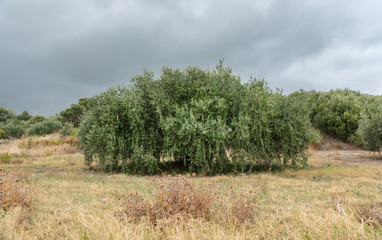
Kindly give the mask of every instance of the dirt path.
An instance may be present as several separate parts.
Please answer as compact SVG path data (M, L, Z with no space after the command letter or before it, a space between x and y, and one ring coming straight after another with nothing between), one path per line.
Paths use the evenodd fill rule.
M329 161L336 161L343 164L360 165L382 165L382 154L375 153L371 153L366 151L358 150L318 150L313 152L311 157L314 158L326 159Z

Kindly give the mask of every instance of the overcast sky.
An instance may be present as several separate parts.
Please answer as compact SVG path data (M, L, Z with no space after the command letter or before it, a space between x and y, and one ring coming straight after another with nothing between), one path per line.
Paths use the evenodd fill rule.
M157 1L153 0L0 0L0 105L19 112L26 110L34 114L50 115L63 110L82 97L91 97L118 83L127 84L133 75L142 73L143 68L152 69L158 77L162 66L183 67L191 65L214 68L222 57L226 66L231 66L235 74L240 75L243 82L247 81L250 75L259 78L265 78L272 88L282 88L286 94L299 89L327 90L333 88L348 88L371 94L382 95L382 0L241 0L231 1L205 0L190 1L174 0Z

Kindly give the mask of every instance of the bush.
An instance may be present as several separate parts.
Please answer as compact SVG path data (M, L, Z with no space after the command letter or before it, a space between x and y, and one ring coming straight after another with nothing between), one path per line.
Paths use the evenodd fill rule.
M64 110L60 112L59 116L63 119L61 120L65 123L71 123L76 127L78 127L80 120L81 116L82 116L84 111L85 111L84 107L83 107L79 104L72 104L71 107Z
M3 138L21 138L25 133L25 124L22 122L18 120L14 119L10 120L8 120L6 124L3 127L3 128L5 132L5 137Z
M5 123L9 120L11 119L15 119L17 115L10 109L5 109L4 107L0 107L0 123Z
M346 89L338 89L327 92L320 92L312 91L306 92L302 90L290 94L291 97L298 101L300 105L308 108L310 118L313 126L328 134L338 138L344 141L355 143L357 145L362 145L362 141L357 131L362 113L369 115L373 115L377 113L379 108L382 104L382 97L364 94Z
M161 164L165 162L171 162L175 165L184 165L188 171L212 174L230 172L239 168L246 169L251 165L258 164L270 166L275 163L281 163L285 166L292 166L304 165L306 160L305 152L313 136L311 132L308 111L293 101L293 98L283 95L279 92L273 93L263 80L252 79L246 84L241 84L239 77L232 74L231 69L223 67L221 62L215 70L204 70L198 67L189 67L181 71L179 69L163 68L161 76L158 80L153 80L153 73L146 71L142 75L132 78L133 85L129 87L114 87L99 95L92 98L88 103L89 109L82 118L79 134L79 139L85 154L85 163L90 166L94 160L104 171L119 171L143 174L152 174L159 171L166 171L171 164Z
M55 120L43 120L45 121L38 122L31 125L28 131L28 135L41 135L50 134L59 130L62 128L62 124L59 121Z
M379 113L374 115L370 117L370 116L366 114L362 114L359 124L358 133L362 140L364 146L366 150L370 151L379 152L382 145L382 113Z
M74 129L74 127L72 123L66 122L63 126L61 130L60 129L60 134L64 136L68 136L71 135Z
M37 115L33 116L29 121L28 119L27 126L29 126L29 127L37 123L47 120L47 118L43 116L40 115Z
M24 111L19 115L17 117L18 120L23 121L27 121L31 119L33 117L27 112L29 111L24 110L26 111Z

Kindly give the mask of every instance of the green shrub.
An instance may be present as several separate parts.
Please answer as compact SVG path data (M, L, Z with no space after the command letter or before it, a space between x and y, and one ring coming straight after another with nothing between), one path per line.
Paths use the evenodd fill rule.
M59 130L62 128L62 124L59 121L55 120L46 120L39 122L32 124L28 130L28 135L41 135L50 134Z
M67 136L71 135L74 129L74 127L72 123L68 122L66 122L63 126L61 130L60 129L60 134L64 136Z
M85 111L84 107L83 107L79 104L72 104L71 107L64 110L60 112L59 116L63 119L61 120L65 123L71 123L76 127L78 127L80 120L81 116L82 116L84 111Z
M188 67L182 71L178 69L164 68L159 79L154 81L152 72L144 71L143 75L134 76L131 87L114 87L88 101L88 110L82 118L79 130L79 139L85 154L85 163L90 166L95 161L104 171L119 171L142 174L153 174L175 166L183 165L187 170L209 174L230 172L237 169L248 170L251 165L258 164L269 166L278 163L288 166L304 165L306 160L305 152L313 137L308 111L295 102L293 98L272 92L264 80L251 79L248 84L242 84L238 76L233 75L230 68L226 68L220 63L215 70L204 70L198 67Z
M361 139L366 150L370 151L379 152L382 145L382 113L380 113L370 116L366 114L362 114L359 124L358 133Z
M24 111L19 115L17 117L18 120L23 121L27 121L31 119L33 117L27 112L29 111L24 110L26 111Z
M3 128L5 131L6 138L21 138L25 133L25 124L22 122L18 120L14 119L10 120L6 121L8 122L3 126Z
M43 116L39 115L37 115L33 116L29 121L28 119L27 125L30 126L31 126L37 123L47 120L47 118Z
M319 129L324 132L345 141L354 143L358 145L362 145L361 139L357 131L361 114L374 115L382 104L382 97L364 94L346 89L338 89L336 90L331 90L328 92L320 92L312 91L306 92L302 90L290 94L291 97L298 101L300 105L308 108L310 118L314 127Z
M5 123L9 120L11 119L15 119L17 115L16 115L14 111L10 109L5 109L4 107L0 107L0 123Z

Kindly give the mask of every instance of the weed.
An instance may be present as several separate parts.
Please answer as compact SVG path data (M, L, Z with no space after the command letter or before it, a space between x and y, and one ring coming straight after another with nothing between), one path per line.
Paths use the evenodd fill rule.
M250 191L250 195L244 194L244 192L236 193L232 187L228 190L221 186L215 185L214 181L208 184L203 182L197 186L190 178L190 175L185 176L179 175L175 177L153 178L151 183L159 185L157 191L152 195L154 200L150 202L145 199L137 192L124 195L119 198L124 216L134 219L134 221L139 222L144 218L148 218L152 223L156 224L159 219L168 219L183 220L193 218L208 220L219 219L225 219L230 223L241 223L253 219L255 202L253 201L255 192ZM221 217L226 216L227 218Z
M129 217L140 220L143 217L148 217L150 221L155 223L159 219L169 219L174 216L191 217L208 219L210 216L212 203L214 199L212 192L208 190L207 186L203 186L195 187L189 182L185 176L178 175L177 177L157 178L152 179L153 184L159 184L159 189L153 194L154 202L150 202L141 197L138 192L128 194L127 196L123 196L118 200L122 200L122 205L124 208L124 214Z
M19 149L20 148L21 149L28 150L32 148L34 144L34 142L35 142L33 137L28 137L30 138L24 139L18 144Z
M360 222L364 222L369 225L377 225L382 226L382 202L377 204L367 203L357 204L355 207L358 214L357 213L357 218Z
M47 149L46 151L45 149L44 156L52 156L52 155L54 151L55 150L51 150Z
M10 162L11 156L7 153L3 153L5 154L0 155L0 163L5 164L9 164Z
M24 206L30 206L30 199L29 195L28 188L24 182L20 181L19 177L14 173L10 170L4 171L0 168L0 209L9 209L10 207L19 205Z

